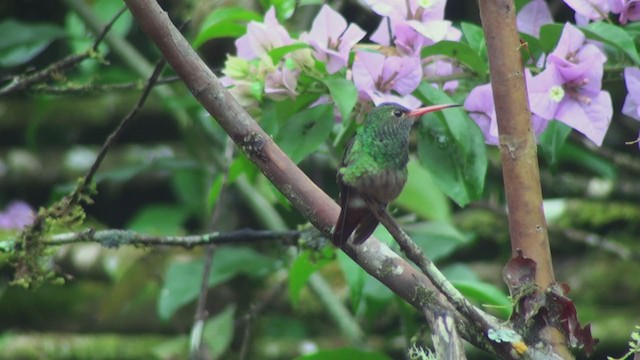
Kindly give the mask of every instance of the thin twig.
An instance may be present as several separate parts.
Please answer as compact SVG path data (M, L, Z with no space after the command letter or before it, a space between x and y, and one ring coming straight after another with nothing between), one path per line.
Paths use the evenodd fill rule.
M204 327L204 323L207 317L206 307L206 303L209 285L210 273L216 248L214 244L207 246L199 296L191 333L191 338L190 359L197 359L204 358L202 350L202 330ZM234 143L227 137L225 148L225 158L222 171L223 176L221 189L213 210L210 221L210 228L214 227L221 213L223 196L228 182L229 168L233 158Z
M62 86L36 85L30 89L35 92L56 95L65 95L92 94L112 91L135 90L142 90L146 83L142 81L136 81L132 82L111 84L99 84L69 85ZM172 76L160 79L155 84L155 86L172 83L181 80L176 76Z
M90 183L110 148L119 137L125 128L143 106L147 99L154 85L158 79L164 68L166 62L163 58L158 61L150 78L149 79L145 88L137 103L125 118L123 118L117 128L109 135L99 152L94 162L84 178L83 182L86 187ZM78 188L74 191L78 193Z
M110 21L102 30L98 36L90 49L81 54L71 55L48 66L44 69L27 76L15 76L12 81L0 90L0 96L8 94L22 90L36 83L50 79L64 70L76 66L83 61L94 56L97 52L98 47L106 35L121 15L128 9L124 6Z
M487 331L491 326L489 323L443 275L431 260L426 257L423 252L398 225L385 208L375 204L374 202L367 200L371 209L376 217L380 222L389 232L399 245L401 249L405 254L431 281L434 285L447 299L454 307L459 312L477 326L481 327L482 331Z
M254 305L251 305L247 314L235 321L234 326L236 330L241 326L245 326L245 330L240 351L239 360L245 360L248 353L248 346L250 342L251 328L254 319L255 319L265 310L267 306L277 299L280 295L284 293L288 285L287 277L277 283L277 285L273 287L261 301Z
M438 311L432 314L427 310L423 311L432 330L431 335L436 356L440 360L465 360L466 356L461 339L458 334L453 317L448 311Z
M595 248L601 249L615 255L624 260L640 260L640 255L619 243L596 234L576 229L569 228L560 230L563 235L568 239L575 242L579 242ZM557 230L553 227L550 227L551 231Z
M298 231L272 231L245 229L227 232L213 232L199 235L177 236L159 236L143 234L130 230L104 230L96 231L92 229L82 231L53 235L43 239L41 245L51 247L80 243L98 243L109 248L115 248L126 245L137 246L175 246L187 248L212 244L216 245L258 243L277 240L287 245L295 245L302 233ZM15 249L15 240L0 241L0 253L4 252L8 253Z

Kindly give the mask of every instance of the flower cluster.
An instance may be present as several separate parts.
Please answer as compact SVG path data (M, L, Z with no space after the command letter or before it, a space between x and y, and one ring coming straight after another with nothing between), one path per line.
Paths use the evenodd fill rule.
M566 23L555 50L546 57L546 66L542 72L534 77L527 73L528 94L532 115L532 127L536 135L540 134L546 127L550 120L558 120L581 132L598 146L602 144L613 114L612 102L609 93L602 90L602 78L606 56L596 45L587 42L583 33L573 25ZM465 107L484 132L487 144L498 144L496 121L492 94L487 84L473 90L465 102ZM550 21L551 17L544 1L535 1L524 7L518 17L518 24L523 27L523 31L535 35L535 28Z
M423 48L444 40L459 41L463 34L443 17L446 0L364 0L381 18L380 26L369 37L374 45L359 44L367 35L358 25L351 23L328 5L323 5L315 18L309 31L294 37L278 22L274 8L268 10L262 22L251 21L248 25L246 34L236 40L237 56L227 58L223 81L243 106L257 108L264 99L276 100L295 99L311 88L319 94L311 106L332 101L332 97L318 93L319 80L328 77L340 77L353 80L361 104L395 102L414 109L422 103L413 94L420 84L433 78L447 77L463 71L455 60L441 56L421 57ZM528 69L526 75L533 130L537 136L544 131L551 120L558 120L580 132L597 145L601 145L613 115L612 101L608 92L601 89L606 56L600 44L587 41L583 32L573 25L566 23L555 50L538 58L534 77ZM464 103L465 108L481 129L487 144L499 144L493 95L490 83L474 87ZM621 23L640 18L640 10L636 9L636 1L622 0L564 0L586 22L602 18L612 12L619 15ZM545 0L532 0L520 10L517 20L519 31L539 38L541 26L554 22ZM625 73L629 94L623 113L640 120L640 68L629 68ZM454 92L459 84L456 80L442 83L444 91Z
M436 76L450 75L458 70L450 61L434 57L421 60L420 53L422 48L444 39L458 40L462 34L443 18L446 0L430 1L420 0L371 0L369 4L373 11L384 17L377 31L370 38L380 46L356 49L356 45L367 35L357 24L350 24L337 12L327 5L323 5L313 22L310 31L300 34L299 39L294 39L277 20L274 8L268 10L262 23L253 21L248 24L246 34L236 40L237 56L229 57L225 65L223 82L244 107L257 107L264 97L274 100L295 99L301 92L299 81L301 75L307 71L317 78L324 76L318 70L323 68L327 75L341 74L354 82L361 102L372 102L376 105L385 102L396 102L412 108L422 103L411 95L425 76ZM274 65L270 52L274 49L302 43L309 44L307 48L298 48L287 54ZM452 90L456 82L445 83L445 89ZM353 61L350 67L350 56L353 52Z
M640 20L640 5L638 0L591 0L587 1L583 0L564 0L564 2L574 10L576 14L576 22L579 24L583 24L593 20L607 19L609 13L618 14L620 24L625 24L629 21L635 21Z

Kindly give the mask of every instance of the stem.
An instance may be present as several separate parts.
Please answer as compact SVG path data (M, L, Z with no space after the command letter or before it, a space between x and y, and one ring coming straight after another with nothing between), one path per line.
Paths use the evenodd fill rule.
M216 248L214 244L209 244L206 248L200 291L192 328L190 336L190 359L202 359L207 358L202 351L202 339L205 320L207 319L206 302L208 293L210 274L213 263L213 259ZM220 215L225 192L228 183L229 167L233 157L233 144L228 137L225 149L225 162L221 171L223 174L222 184L219 196L214 207L209 224L210 229L214 228Z
M480 14L488 50L493 95L498 126L504 184L509 216L509 229L513 257L521 252L524 257L531 259L536 263L535 283L542 293L555 281L551 257L546 220L544 216L536 144L531 124L531 114L520 51L519 35L516 26L515 5L513 0L479 0ZM539 334L551 334L547 342L559 358L570 358L564 335L547 325L545 328L538 330Z
M316 272L309 279L309 285L321 301L327 311L351 344L360 347L363 345L363 339L364 333L353 316L336 296L327 282L321 274Z
M524 256L535 261L537 265L536 284L542 289L546 289L554 280L547 228L542 205L542 197L535 139L531 126L531 112L529 106L522 62L519 50L520 44L515 22L515 6L512 0L481 0L479 4L481 17L486 38L490 64L492 86L498 125L505 191L509 213L509 226L513 256L521 249Z

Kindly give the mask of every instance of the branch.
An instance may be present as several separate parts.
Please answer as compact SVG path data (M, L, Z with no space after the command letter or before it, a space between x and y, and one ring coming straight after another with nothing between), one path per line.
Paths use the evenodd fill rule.
M282 241L288 245L295 245L302 234L300 231L269 231L245 229L228 232L215 232L199 235L177 236L159 236L139 233L131 230L98 230L89 229L79 232L58 234L42 239L41 245L49 247L60 246L69 244L94 242L108 248L117 248L124 245L141 246L177 246L189 249L197 246L210 245L257 243L276 240ZM15 240L8 240L0 242L0 252L10 253L16 249Z
M56 95L73 95L84 94L82 95L113 91L134 90L143 90L145 86L145 81L134 81L134 82L107 84L90 84L76 85L72 84L63 86L40 85L34 86L31 90L35 92ZM180 79L176 76L172 76L160 79L155 84L156 86L173 83Z
M489 55L492 87L499 132L504 184L509 212L509 226L513 256L521 249L524 256L535 261L537 265L536 284L542 289L546 289L554 280L546 222L543 211L540 178L536 150L536 144L531 126L531 114L528 101L520 50L519 34L516 29L515 18L515 6L512 0L482 0L478 2Z
M75 55L71 55L46 67L46 68L31 75L25 76L17 76L10 83L0 90L0 96L6 95L15 92L25 89L36 83L48 80L63 71L76 66L86 59L95 56L99 45L117 20L125 11L127 7L123 7L100 32L92 47L84 53Z
M486 334L493 332L507 333L511 337L508 341L491 343L496 353L509 354L510 359L512 350L518 353L513 347L522 345L522 338L510 328L499 324L487 314L479 310L469 303L467 299L452 285L433 263L425 256L423 252L398 225L385 208L369 200L365 200L373 211L374 215L389 232L405 254L431 281L439 292L444 295L457 311L470 322L469 326L475 333ZM438 322L445 319L438 319L443 313L447 313L446 318L451 319L451 313L445 310L435 309L430 313L428 309L423 309L434 331L439 331L434 325L441 326ZM456 344L448 344L457 348Z
M191 330L190 352L189 359L202 359L206 358L202 348L202 339L205 321L207 316L206 309L205 310L209 285L209 281L211 269L215 252L215 245L211 244L207 246L201 282L201 287L194 317L194 323ZM218 220L220 214L222 201L228 184L229 167L233 159L233 150L232 143L227 137L227 142L225 150L225 162L221 171L224 175L223 176L221 189L213 210L211 216L209 228L213 228Z
M479 9L489 57L492 89L498 126L504 184L509 216L509 228L513 258L518 256L533 260L536 266L534 281L540 292L545 293L555 281L552 263L546 220L544 216L536 144L531 125L531 113L528 101L522 61L520 51L520 40L516 25L515 5L513 0L479 0ZM560 358L568 358L567 339L548 323L543 329L531 329L539 335L551 334L544 342L551 347L554 354Z
M437 312L432 315L427 312L425 315L429 323L432 330L432 339L436 356L440 360L465 360L466 356L461 339L459 336L455 327L453 318L448 312L444 311L442 312Z

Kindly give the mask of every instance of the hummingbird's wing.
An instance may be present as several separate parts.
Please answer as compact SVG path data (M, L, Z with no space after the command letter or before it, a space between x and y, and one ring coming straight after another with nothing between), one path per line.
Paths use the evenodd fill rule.
M374 215L364 200L363 196L354 188L348 185L343 181L341 172L339 171L336 179L340 189L340 199L341 211L332 236L333 243L337 246L342 246L348 239L355 230L356 234L354 240L354 244L358 245L363 243L373 232L378 224L378 222ZM340 168L349 167L351 159L350 153L354 140L352 139L347 145L343 159Z
M371 234L379 223L357 190L343 183L339 175L338 182L341 190L340 195L341 211L332 236L333 243L337 246L342 246L348 239L355 230L356 234L354 240L354 244L362 244Z
M379 222L371 210L367 208L368 213L360 222L355 232L354 239L353 241L355 245L359 245L363 243L372 235L376 228Z

